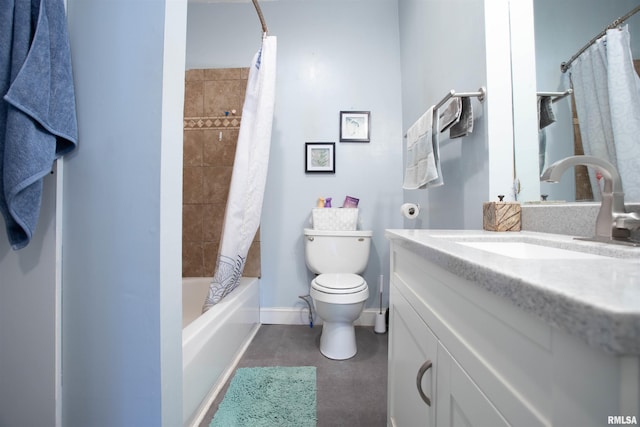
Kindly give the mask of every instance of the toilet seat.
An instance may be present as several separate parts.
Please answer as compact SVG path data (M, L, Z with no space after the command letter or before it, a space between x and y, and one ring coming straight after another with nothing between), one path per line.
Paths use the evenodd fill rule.
M326 273L318 276L311 282L310 294L313 300L333 304L351 304L360 303L367 300L369 296L369 290L366 281L359 275L348 273Z
M312 282L312 287L319 291L331 294L351 294L359 292L367 288L367 285L364 279L360 275L349 273L325 273L317 276Z

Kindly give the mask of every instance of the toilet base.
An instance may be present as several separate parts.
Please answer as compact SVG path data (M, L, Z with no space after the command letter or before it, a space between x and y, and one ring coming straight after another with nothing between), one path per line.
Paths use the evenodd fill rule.
M335 322L330 322L324 321L322 328L320 343L320 351L327 358L335 360L343 360L351 358L356 355L357 351L355 333L355 329L353 323Z

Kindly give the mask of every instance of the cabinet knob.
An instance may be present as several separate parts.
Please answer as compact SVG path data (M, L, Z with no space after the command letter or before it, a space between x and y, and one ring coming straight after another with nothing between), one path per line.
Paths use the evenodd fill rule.
M425 395L421 385L422 379L425 373L432 367L432 363L430 360L426 360L421 366L417 374L416 383L419 395L424 402L429 406L431 406L431 399Z

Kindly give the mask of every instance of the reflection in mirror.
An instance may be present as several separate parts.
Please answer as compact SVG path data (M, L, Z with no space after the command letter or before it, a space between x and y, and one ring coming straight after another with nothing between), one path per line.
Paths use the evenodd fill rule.
M585 56L594 57L592 47L574 63L566 74L561 72L561 63L566 62L599 33L615 20L638 7L638 0L619 0L613 1L591 0L534 0L534 7L537 92L562 92L573 87L575 94L553 102L549 98L539 97L540 123L539 140L540 158L535 160L545 167L560 159L576 154L591 154L606 157L620 169L631 168L631 174L626 183L623 175L623 185L627 202L640 202L640 132L626 136L634 141L634 147L625 151L623 146L604 148L605 136L628 132L633 124L640 126L640 114L630 114L627 107L635 105L640 109L640 86L636 83L637 75L627 78L630 83L622 96L615 96L616 100L623 100L622 107L611 105L614 112L611 122L623 124L622 131L612 131L607 122L603 125L586 111L587 98L597 97L602 101L610 96L599 89L606 85L606 79L594 86L584 86L585 77L582 70ZM541 183L541 194L548 195L548 200L578 201L587 200L599 200L599 191L597 187L598 183L595 172L577 168L574 172L575 179L568 172L558 184ZM640 60L640 12L624 22L628 29L633 60ZM589 127L579 123L584 116ZM616 77L615 82L623 82L623 77ZM613 146L624 138L618 137ZM609 45L614 40L610 34ZM576 109L581 117L576 119ZM629 87L636 87L633 92Z

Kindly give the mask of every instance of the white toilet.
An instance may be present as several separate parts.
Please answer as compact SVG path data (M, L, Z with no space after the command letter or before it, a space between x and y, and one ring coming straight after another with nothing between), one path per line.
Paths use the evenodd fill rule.
M368 230L344 231L326 231L304 228L305 256L307 267L318 275L312 280L310 292L317 314L323 321L320 348L321 353L331 359L341 360L353 357L357 351L355 336L354 323L359 317L369 296L368 284L359 274L363 272L368 262L372 232Z

